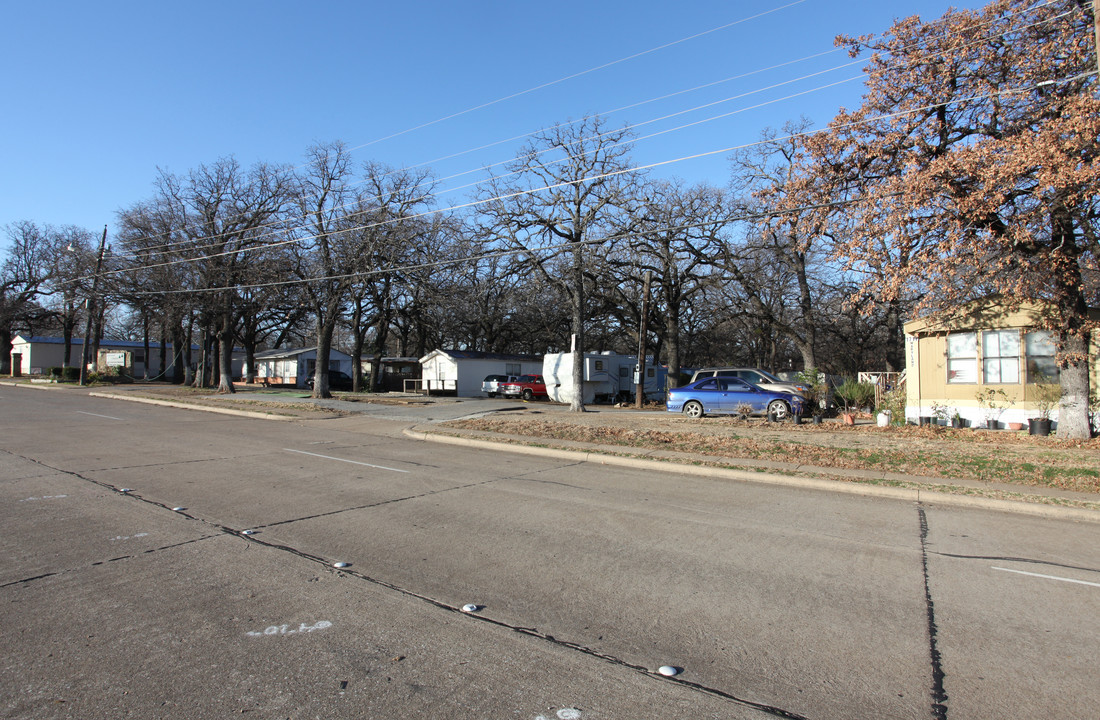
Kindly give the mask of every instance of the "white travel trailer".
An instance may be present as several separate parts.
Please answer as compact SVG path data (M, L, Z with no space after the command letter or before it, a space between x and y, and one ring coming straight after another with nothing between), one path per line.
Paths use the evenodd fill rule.
M583 403L607 402L634 397L636 383L637 355L621 355L609 352L585 353L584 361ZM573 373L573 353L549 353L544 358L542 372L550 400L570 404L574 396ZM666 369L652 364L652 357L648 357L644 372L644 394L651 398L661 394L665 391Z

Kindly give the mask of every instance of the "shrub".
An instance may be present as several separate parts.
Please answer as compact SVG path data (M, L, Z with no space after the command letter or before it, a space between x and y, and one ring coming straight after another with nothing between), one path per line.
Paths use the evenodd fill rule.
M807 388L803 394L809 406L814 414L820 414L827 400L827 386L821 373L815 368L809 368L799 373L796 380Z
M861 383L849 377L839 386L834 390L835 394L843 403L845 407L849 412L872 406L875 400L875 386L870 383Z
M906 420L905 415L906 405L907 401L906 392L903 387L896 387L884 394L883 400L879 409L882 411L889 412L892 425L905 425Z

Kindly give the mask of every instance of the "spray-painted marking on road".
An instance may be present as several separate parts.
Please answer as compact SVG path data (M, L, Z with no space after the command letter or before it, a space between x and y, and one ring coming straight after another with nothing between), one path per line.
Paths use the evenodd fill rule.
M579 720L581 717L581 711L573 708L563 708L556 712L553 717L559 720ZM533 720L552 720L544 715L539 715Z
M131 536L117 536L111 539L111 542L120 541L139 538L148 536L150 533L143 532L141 533L137 533Z
M377 469L381 469L395 472L408 473L409 471L362 462L350 460L303 451L283 448L285 451L300 454L326 459L369 467Z
M1095 587L1100 587L1100 583L1091 582L1080 580L1056 576L1035 573L998 567L992 567L992 569L1007 572L1019 574L1034 577L1059 581L1085 585Z
M330 622L322 620L311 626L305 623L301 623L297 629L290 629L288 624L270 626L261 631L249 631L245 634L254 637L285 635L307 633L328 628L334 624Z
M99 414L82 411L74 411L80 414L90 415L91 416L122 421L120 420L124 420L121 418Z
M52 495L37 497L31 497L20 500L17 502L28 502L44 500L66 498L68 495L63 494L59 495Z

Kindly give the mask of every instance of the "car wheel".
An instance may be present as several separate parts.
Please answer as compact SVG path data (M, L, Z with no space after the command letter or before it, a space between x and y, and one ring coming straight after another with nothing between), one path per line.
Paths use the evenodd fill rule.
M494 398L496 397L496 393L494 392L489 392L487 394L489 398Z
M767 411L778 420L785 420L790 414L790 409L786 402L781 400L773 400L768 406Z
M684 415L694 418L699 418L704 416L704 409L701 403L697 401L690 401L684 404L682 411Z
M523 390L521 396L524 401L530 401L533 399L534 395L532 390L528 388Z

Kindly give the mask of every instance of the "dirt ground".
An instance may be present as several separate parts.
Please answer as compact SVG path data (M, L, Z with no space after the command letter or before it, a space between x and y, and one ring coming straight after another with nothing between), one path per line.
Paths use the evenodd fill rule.
M724 457L839 468L872 469L924 477L940 477L1053 488L1086 493L1100 493L1100 440L1072 441L1030 436L1023 432L907 426L878 427L867 417L851 427L830 419L821 424L766 423L762 418L744 420L726 417L687 418L679 414L598 409L584 413L563 412L561 408L530 403L521 410L446 424L451 427L554 440L577 441L634 448L660 449Z

